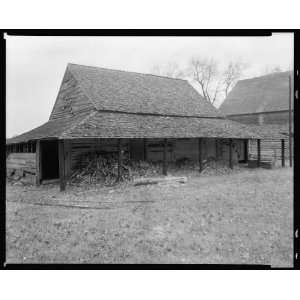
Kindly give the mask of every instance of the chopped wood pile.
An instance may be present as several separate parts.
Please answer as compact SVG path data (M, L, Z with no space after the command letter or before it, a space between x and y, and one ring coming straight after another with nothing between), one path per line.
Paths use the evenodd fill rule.
M138 177L148 177L156 175L161 173L161 165L143 161L136 162L130 160L126 158L122 160L121 172L121 176L122 177L118 178L118 161L117 154L113 153L109 153L107 154L101 154L86 155L84 159L81 163L84 167L77 169L71 176L70 184L75 184L87 183L96 184L102 184L106 186L110 186L115 184L119 181L130 181Z
M133 161L125 157L122 159L121 176L122 177L118 178L118 157L117 153L109 153L103 154L90 154L83 157L80 164L83 167L80 167L73 172L70 179L70 183L75 185L88 184L98 184L106 186L111 186L121 181L134 181L135 179L142 178L157 177L162 176L162 162ZM193 174L199 174L199 166L198 162L187 160L174 163L168 163L168 174L175 176L189 176ZM212 159L209 159L202 162L204 168L200 175L216 175L229 174L233 172L233 170L229 168L227 161L216 161ZM236 170L239 167L235 167Z

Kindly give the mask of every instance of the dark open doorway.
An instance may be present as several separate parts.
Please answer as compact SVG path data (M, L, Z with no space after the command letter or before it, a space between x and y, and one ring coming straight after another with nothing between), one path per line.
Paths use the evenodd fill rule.
M58 146L58 141L56 140L51 140L47 141L41 141L41 162L42 166L41 167L42 171L41 178L42 180L57 179L59 178L59 167Z
M146 159L145 150L145 143L144 139L134 139L130 140L130 158L133 160L137 161L144 160Z

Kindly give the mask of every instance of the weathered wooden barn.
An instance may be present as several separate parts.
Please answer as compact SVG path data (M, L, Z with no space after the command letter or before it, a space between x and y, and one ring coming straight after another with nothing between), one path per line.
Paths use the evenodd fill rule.
M261 142L261 148L262 152L268 152L273 155L275 159L281 159L281 154L282 142L284 145L284 151L286 158L290 158L289 143L289 125L291 128L291 149L293 149L293 117L294 113L293 104L290 100L292 96L293 76L292 71L286 72L279 72L259 77L239 81L219 108L222 113L226 115L229 119L240 122L244 124L251 125L251 129L259 133L263 138ZM249 143L249 154L255 155L257 151L257 144L253 141ZM291 116L291 124L288 123ZM291 151L291 159L293 155L293 151Z
M247 160L247 141L254 138L256 142L261 138L259 134L250 130L248 126L224 118L210 103L206 102L190 84L184 80L145 74L78 65L68 63L58 95L49 119L46 123L30 131L7 140L7 172L20 171L24 174L33 174L38 185L45 180L59 178L61 190L64 190L70 174L84 162L80 159L84 154L98 151L118 153L119 165L122 164L122 156L127 155L133 160L162 161L162 173L167 175L167 166L169 162L184 158L199 162L199 170L202 171L202 163L208 158L222 159L227 161L231 167L241 161Z

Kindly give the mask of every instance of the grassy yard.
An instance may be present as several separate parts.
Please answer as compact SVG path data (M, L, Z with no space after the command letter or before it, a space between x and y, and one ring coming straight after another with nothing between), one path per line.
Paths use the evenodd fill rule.
M133 187L126 185L115 188L98 188L92 187L88 189L72 188L63 193L58 192L58 186L18 186L7 184L7 249L6 254L8 263L157 263L270 264L275 267L290 267L293 263L293 192L293 176L291 168L270 170L246 170L225 176L191 177L186 184L164 186L158 185Z

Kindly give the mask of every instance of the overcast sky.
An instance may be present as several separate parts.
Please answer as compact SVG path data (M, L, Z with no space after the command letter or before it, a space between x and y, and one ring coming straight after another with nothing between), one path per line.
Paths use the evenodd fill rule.
M150 73L154 65L162 65L170 61L176 61L179 66L183 66L193 57L215 58L220 64L225 64L232 60L239 60L249 65L244 77L250 77L259 76L264 69L269 66L280 66L282 70L288 70L293 64L293 34L285 33L283 34L275 34L270 37L18 37L6 36L7 50L7 92L6 113L7 137L22 133L40 125L48 120L60 86L66 66L68 62L102 67L146 73Z

